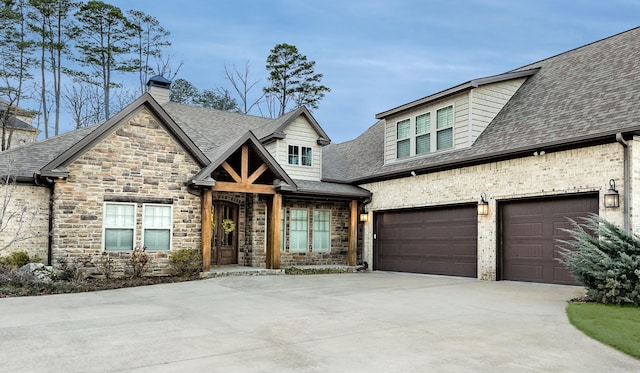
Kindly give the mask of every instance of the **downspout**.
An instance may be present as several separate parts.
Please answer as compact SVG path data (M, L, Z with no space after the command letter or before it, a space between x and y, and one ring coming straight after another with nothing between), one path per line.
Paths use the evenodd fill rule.
M48 213L48 221L47 244L47 266L52 266L53 260L52 256L53 252L53 224L54 196L55 182L50 178L45 178L46 183L45 184L49 190ZM37 175L33 177L37 186L38 184L38 179Z
M616 141L623 146L623 181L624 185L623 204L624 225L624 229L626 232L630 232L629 205L630 201L630 191L629 152L628 142L623 137L622 133L616 133Z

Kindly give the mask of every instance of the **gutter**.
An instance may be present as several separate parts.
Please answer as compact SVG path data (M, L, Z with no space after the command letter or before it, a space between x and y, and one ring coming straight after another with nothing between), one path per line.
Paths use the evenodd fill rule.
M616 141L623 146L623 180L624 186L623 205L624 225L624 229L626 232L630 232L630 219L629 214L630 192L630 184L629 159L630 157L628 143L623 137L622 133L618 132L615 136Z

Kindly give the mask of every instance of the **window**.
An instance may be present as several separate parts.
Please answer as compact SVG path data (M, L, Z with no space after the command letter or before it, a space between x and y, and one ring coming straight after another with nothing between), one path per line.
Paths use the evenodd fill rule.
M451 148L453 145L453 106L449 106L444 108L437 110L437 135L436 133L437 141L436 148L438 150Z
M171 242L172 216L172 207L169 205L157 205L145 204L143 207L143 247L145 247L149 250L169 250Z
M106 203L104 211L104 246L105 250L113 251L124 250L133 250L135 222L135 204L113 203Z
M330 211L322 210L314 210L313 215L313 250L317 252L326 251L330 251Z
M281 212L280 223L280 251L283 252L285 251L286 233L285 225L286 223L285 215L286 213L286 209L282 208Z
M430 113L426 113L415 117L416 123L415 122L416 129L416 154L418 154L430 152L431 147L430 124Z
M410 153L410 120L406 119L397 123L396 127L396 142L397 140L396 149L397 158L409 157Z
M305 209L290 209L289 212L290 221L289 232L289 252L304 252L308 250L308 211Z
M302 147L301 164L304 166L311 166L312 164L312 148L308 147Z
M293 165L297 165L298 164L299 152L299 146L289 145L288 148L288 163Z

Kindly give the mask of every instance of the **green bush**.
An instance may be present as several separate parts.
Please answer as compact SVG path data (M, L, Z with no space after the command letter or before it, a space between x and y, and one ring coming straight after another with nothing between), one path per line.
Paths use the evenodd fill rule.
M559 242L569 247L563 248L561 262L565 264L578 282L585 286L589 298L601 303L629 304L640 305L640 238L623 230L614 224L594 214L585 219L581 224L572 221L573 228L566 230L574 240L563 240Z
M200 250L184 249L179 249L170 253L169 262L172 267L174 275L182 277L189 277L197 275L198 273L202 271L202 256Z
M11 253L5 257L0 257L0 264L3 264L13 268L20 268L26 264L35 262L39 262L42 260L37 256L30 257L26 251L16 251Z

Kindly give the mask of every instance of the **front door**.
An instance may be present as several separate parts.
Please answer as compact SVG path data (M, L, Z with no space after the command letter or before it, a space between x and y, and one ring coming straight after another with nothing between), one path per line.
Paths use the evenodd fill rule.
M238 264L238 259L237 245L238 239L237 229L238 219L238 206L232 203L221 201L215 201L213 205L213 225L212 229L213 233L211 264L216 265Z

